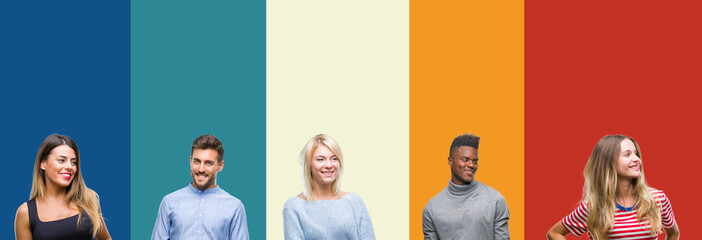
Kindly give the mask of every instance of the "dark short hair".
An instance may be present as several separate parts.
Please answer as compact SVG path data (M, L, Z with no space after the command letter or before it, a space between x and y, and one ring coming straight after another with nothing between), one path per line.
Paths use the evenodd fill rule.
M220 140L216 137L212 135L206 134L207 135L202 135L196 139L194 141L192 145L191 154L192 156L193 151L196 149L209 149L216 150L218 154L218 161L221 162L223 158L224 151L223 149L223 145Z
M454 138L450 148L449 157L453 152L453 151L461 147L462 146L474 147L477 151L479 147L480 137L476 135L468 133L465 133Z

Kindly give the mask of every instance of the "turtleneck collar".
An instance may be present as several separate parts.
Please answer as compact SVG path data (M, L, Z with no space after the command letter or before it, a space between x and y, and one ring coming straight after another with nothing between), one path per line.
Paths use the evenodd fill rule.
M479 183L475 180L471 181L471 183L466 185L460 185L453 183L450 179L449 181L448 192L453 195L460 196L467 195L473 192L475 192L476 187Z

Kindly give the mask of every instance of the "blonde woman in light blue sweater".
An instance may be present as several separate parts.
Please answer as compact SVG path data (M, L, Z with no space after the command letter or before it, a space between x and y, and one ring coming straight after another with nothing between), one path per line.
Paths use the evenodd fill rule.
M286 240L343 239L356 240L375 239L373 228L367 208L358 194L340 191L341 176L343 171L343 157L340 147L333 138L324 134L319 134L309 140L300 154L299 158L303 167L303 176L304 188L301 194L286 201L283 209L284 223L284 235Z

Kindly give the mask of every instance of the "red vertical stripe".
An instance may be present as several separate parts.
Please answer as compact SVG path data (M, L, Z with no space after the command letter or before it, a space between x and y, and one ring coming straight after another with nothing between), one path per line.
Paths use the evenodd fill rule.
M702 132L702 118L698 112L702 101L699 82L702 78L702 38L700 32L702 22L700 1L669 2L633 1L584 2L580 1L529 1L525 7L525 191L526 239L542 239L550 227L574 209L581 197L583 181L582 171L596 142L605 134L626 134L640 142L648 185L664 190L670 199L683 236L692 232L693 216L700 214L699 209L693 205L694 193L688 190L702 163L697 159L699 146L697 138Z

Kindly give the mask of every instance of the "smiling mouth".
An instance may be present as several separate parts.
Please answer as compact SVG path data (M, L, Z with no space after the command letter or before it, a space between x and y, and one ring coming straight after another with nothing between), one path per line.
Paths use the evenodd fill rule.
M334 171L322 171L322 173L321 171L322 175L327 176L332 176L334 173Z
M71 173L59 173L59 175L65 179L70 179L72 175Z

